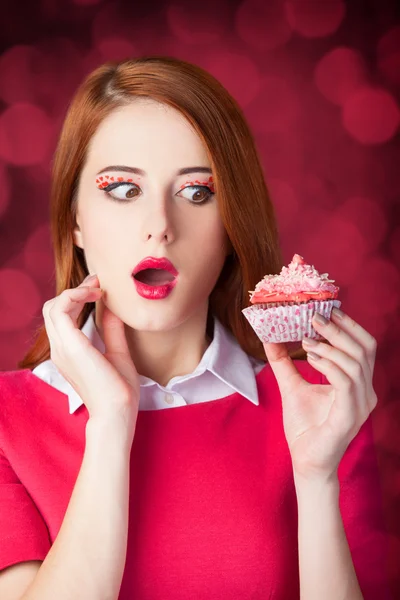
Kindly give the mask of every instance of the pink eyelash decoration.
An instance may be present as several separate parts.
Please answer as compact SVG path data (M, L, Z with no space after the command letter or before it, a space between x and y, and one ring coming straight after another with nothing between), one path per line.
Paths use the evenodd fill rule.
M102 189L108 186L112 182L116 181L129 183L133 182L133 178L124 179L123 177L119 177L115 178L115 176L105 175L103 176L99 176L96 180L96 182L98 189ZM210 187L211 192L213 193L215 192L214 187L213 177L211 175L207 181L202 182L198 180L188 181L180 186L181 191L185 186L189 185L193 186L198 185L202 185Z
M187 181L187 182L181 185L180 189L182 189L187 185L195 186L196 185L202 185L210 187L211 192L213 193L215 192L214 187L213 178L211 175L208 180L202 182L198 180L191 181Z
M104 176L99 176L96 180L97 187L100 189L107 187L110 183L115 181L122 182L130 183L134 180L131 178L126 179L126 180L122 177L115 178L114 176L106 175Z

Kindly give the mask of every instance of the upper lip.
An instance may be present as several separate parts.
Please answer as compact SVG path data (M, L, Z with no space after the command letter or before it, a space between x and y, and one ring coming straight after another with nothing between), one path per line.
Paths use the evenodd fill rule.
M141 261L137 264L132 273L133 276L139 272L145 269L160 269L165 270L171 273L172 275L177 276L178 272L174 266L168 258L164 257L159 258L151 257L146 257Z

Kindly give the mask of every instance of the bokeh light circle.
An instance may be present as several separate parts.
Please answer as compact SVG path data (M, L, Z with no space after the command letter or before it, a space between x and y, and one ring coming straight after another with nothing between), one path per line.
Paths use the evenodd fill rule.
M395 315L400 305L400 276L399 271L392 262L382 257L376 256L370 256L364 268L355 273L352 285L355 290L362 290L364 301L360 304L359 309L364 314L366 319L372 321L379 318L383 315Z
M366 70L362 56L359 52L349 48L343 47L338 47L323 56L318 62L315 69L314 78L316 86L322 95L334 104L342 105L355 90L366 84Z
M82 55L81 50L74 40L67 37L57 36L42 36L35 46L40 54L36 68L34 83L36 92L36 103L53 119L59 119L64 117L71 99L81 81L81 65Z
M300 111L300 105L296 90L291 87L288 81L281 77L275 76L267 76L262 79L259 92L256 97L246 109L246 116L249 122L255 129L261 132L280 131L287 131L296 119Z
M263 51L268 51L282 46L287 43L292 34L292 29L287 22L284 9L281 0L270 0L267 2L264 0L245 0L238 8L235 15L235 27L240 38L253 48Z
M289 131L272 131L272 132L256 134L256 145L263 162L268 182L269 178L273 177L278 179L295 181L303 174L303 157L305 148L302 136L295 136Z
M53 125L51 121L43 110L37 106L26 103L19 103L10 107L3 112L0 117L0 154L3 159L9 163L18 166L33 165L38 164L48 157L50 152L53 139Z
M300 202L297 194L293 186L289 182L275 178L268 178L268 188L270 195L276 214L279 225L279 228L282 232L292 227L297 220L300 207Z
M219 40L226 30L229 22L229 3L225 0L220 0L216 2L213 0L204 0L199 4L193 3L188 11L187 3L176 1L169 5L166 10L166 16L169 27L173 35L182 42L188 45L202 44L201 45L211 44Z
M260 74L255 62L250 59L247 55L220 51L216 56L209 56L204 67L208 71L225 86L230 93L242 107L250 103L256 96L259 92L261 84Z
M116 37L112 36L101 39L96 46L100 56L100 60L108 61L109 60L122 60L133 57L136 51L134 45L129 41L121 37Z
M5 214L8 208L10 200L11 190L11 185L9 179L7 167L4 163L0 162L0 182L1 180L0 189L0 218Z
M335 280L337 285L341 286L352 285L354 278L363 266L368 246L366 241L355 223L350 222L338 212L332 214L332 210L323 211L317 208L312 208L303 217L302 223L308 234L302 239L305 255L305 259L311 262L319 260L323 266L324 272L328 272L331 278ZM341 267L338 273L337 264ZM320 270L316 263L316 268ZM304 223L307 218L307 224Z
M387 32L381 37L377 47L377 64L379 69L390 82L400 86L400 24Z
M291 27L303 36L309 38L324 37L332 34L337 31L345 15L346 9L345 3L341 0L286 0L285 5L286 17Z
M41 307L41 299L39 291L36 285L30 276L21 270L10 268L0 269L0 331L7 332L21 329L28 326Z
M139 18L134 20L129 17L129 12L125 15L123 10L119 7L117 3L111 3L103 6L96 11L92 26L92 46L97 47L105 39L111 36L116 37L120 37L126 40L132 40L136 48L138 45L138 37L142 35L141 27ZM144 31L147 38L155 35L150 31Z
M391 139L395 135L400 123L400 113L399 108L393 96L387 91L383 89L364 87L353 94L345 101L343 108L343 124L348 133L358 141L364 144L376 144L383 143Z
M30 103L35 101L35 87L34 82L40 53L35 47L26 45L15 45L4 52L0 57L0 79L2 83L0 87L0 98L8 104L12 104L20 102L26 102Z
M54 269L54 263L53 250L51 242L51 238L50 227L48 223L44 223L33 230L26 241L23 251L24 265L26 269L37 281L46 285L54 279L53 273Z
M379 201L366 197L354 196L349 198L340 206L339 213L344 219L355 224L363 237L368 241L368 252L371 253L377 250L380 244L385 240L388 229L388 222L382 206Z
M64 113L70 98L81 79L80 67L81 55L76 43L67 37L48 37L42 36L34 46L24 45L13 46L0 57L0 77L3 84L0 88L0 97L8 104L26 103L40 106L51 117Z

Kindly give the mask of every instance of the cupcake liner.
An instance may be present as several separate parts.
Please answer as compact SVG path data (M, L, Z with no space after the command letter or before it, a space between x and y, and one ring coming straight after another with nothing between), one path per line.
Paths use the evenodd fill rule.
M324 339L312 326L312 321L313 315L317 312L330 319L331 313L333 307L339 308L342 303L338 300L326 300L322 301L310 301L302 303L273 303L255 304L242 310L242 312L250 324L260 340L265 343L274 343L300 341L305 337L312 338L317 340Z

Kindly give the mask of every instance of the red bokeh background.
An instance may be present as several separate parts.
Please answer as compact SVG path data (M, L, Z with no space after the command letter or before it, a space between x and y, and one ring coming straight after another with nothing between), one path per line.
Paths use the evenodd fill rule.
M342 308L379 340L374 383L379 399L373 420L384 493L385 517L391 544L389 567L395 597L400 599L400 468L400 427L398 361L400 282L399 140L400 118L400 12L396 1L374 0L286 0L205 0L201 3L162 0L143 3L102 0L42 0L23 4L7 2L2 8L0 67L0 370L12 370L29 346L34 329L40 321L43 303L54 295L54 267L49 232L49 192L51 159L69 100L85 74L106 60L151 54L166 54L196 63L219 78L241 105L252 129L263 163L267 182L276 208L286 264L297 252L322 272L328 272L341 289Z

